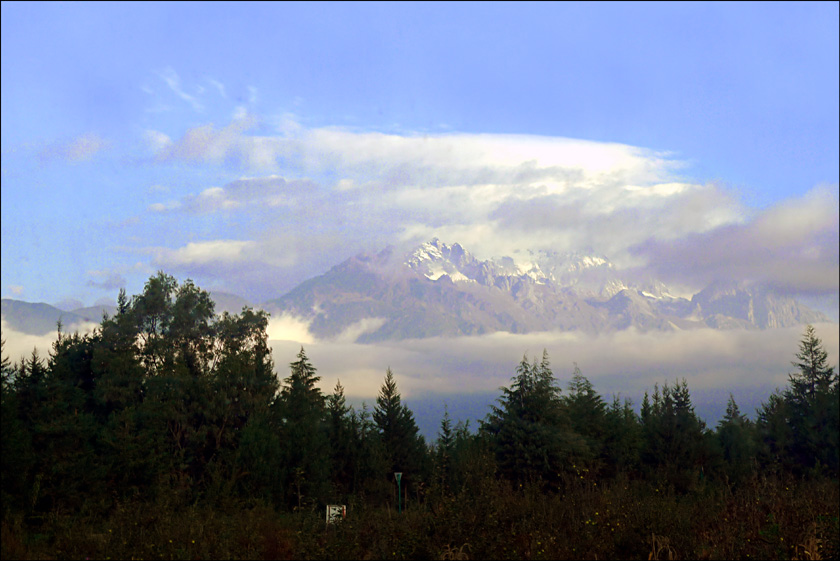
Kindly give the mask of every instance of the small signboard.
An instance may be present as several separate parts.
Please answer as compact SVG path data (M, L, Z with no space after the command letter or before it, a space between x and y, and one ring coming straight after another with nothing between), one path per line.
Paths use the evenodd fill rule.
M402 472L395 472L395 477L398 484L400 483L402 475Z
M326 510L326 520L327 524L333 523L339 520L343 520L346 516L346 505L327 505Z

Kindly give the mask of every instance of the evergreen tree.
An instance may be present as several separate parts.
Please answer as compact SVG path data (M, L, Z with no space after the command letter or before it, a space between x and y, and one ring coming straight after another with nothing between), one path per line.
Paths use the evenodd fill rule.
M789 375L790 386L784 394L784 399L787 406L792 439L790 450L793 461L804 468L809 468L822 466L836 477L838 472L838 433L840 429L840 392L838 388L838 376L835 372L835 368L828 365L828 356L812 325L808 325L796 355L797 361L791 363L798 368L798 372Z
M390 485L387 479L391 467L390 460L380 437L379 432L366 403L363 401L361 410L352 414L350 420L350 425L354 441L354 445L352 457L353 473L353 492L361 496L373 496L380 500L384 500L390 496Z
M666 382L661 391L656 384L651 401L646 393L642 409L642 427L643 445L640 457L653 476L659 472L670 484L681 490L688 490L700 477L711 453L705 435L705 423L696 416L690 398L687 382L683 380L670 387Z
M291 373L284 381L279 400L280 429L283 451L283 460L288 504L301 508L305 505L313 506L327 497L329 490L328 482L330 462L329 444L326 423L326 405L324 396L316 384L320 379L302 347L295 362L290 363Z
M444 415L441 421L440 428L435 446L435 469L436 481L441 488L441 491L445 493L449 491L450 485L452 466L452 457L454 449L456 436L453 431L451 420L448 412L448 408L445 403L445 408Z
M426 463L426 447L412 412L403 404L392 371L388 368L373 411L373 416L388 463L386 477L393 478L394 471L403 473L403 488L407 492L410 485L417 485L425 477Z
M544 351L541 363L529 364L526 355L520 362L510 388L502 388L503 395L481 426L482 433L488 436L492 443L500 470L509 479L522 482L535 481L556 482L564 471L572 470L592 459L584 438L574 432L562 406L560 392L550 368L547 353Z
M755 444L752 424L746 416L741 414L733 396L730 394L725 415L717 427L716 436L721 452L726 475L732 482L737 483L742 480L752 472L752 464L755 457Z
M20 398L16 390L18 369L12 365L5 351L5 339L0 339L0 356L2 357L0 387L2 419L2 438L0 442L0 480L2 487L0 494L2 501L2 514L4 521L11 510L24 510L27 506L27 491L35 458L35 453L32 444L30 431L21 416Z
M606 436L606 406L602 398L594 389L591 383L581 372L580 368L575 364L572 378L568 385L568 393L562 399L572 430L583 437L591 456L602 466L606 460L604 453L604 443Z
M352 419L353 414L351 409L346 403L344 388L338 379L333 393L329 397L327 401L328 429L329 436L331 472L330 477L335 495L345 497L352 492L354 477L354 450L356 444Z
M765 469L769 468L775 471L793 469L793 464L788 454L791 445L793 436L788 421L788 406L784 398L784 394L777 389L769 397L767 401L762 404L758 411L756 427L758 449L757 456Z
M641 444L641 430L640 421L633 409L631 400L626 398L622 404L619 396L614 396L613 400L605 414L605 432L603 452L604 464L603 469L605 475L614 477L620 473L633 473L638 467Z

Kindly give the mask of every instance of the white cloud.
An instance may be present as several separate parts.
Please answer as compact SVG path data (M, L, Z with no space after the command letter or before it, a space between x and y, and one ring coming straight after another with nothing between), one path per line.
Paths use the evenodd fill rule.
M339 343L355 343L360 336L364 334L376 331L386 323L386 318L364 318L346 327L334 340Z
M13 295L17 296L21 296L24 292L24 287L20 285L8 285L8 288Z
M267 331L268 339L272 341L290 341L302 344L309 344L315 342L315 337L309 332L310 322L291 314L282 314L280 315L272 315L269 320Z
M800 198L787 200L759 213L750 220L695 233L687 232L684 236L668 240L650 240L634 248L634 252L644 257L650 267L661 275L686 282L705 283L717 280L753 281L772 285L784 291L835 295L840 287L840 231L836 188L817 187Z
M400 389L405 397L427 393L480 393L497 391L500 386L508 386L522 355L540 356L544 348L548 351L554 372L564 388L570 378L575 361L600 392L608 396L614 393L633 394L652 389L654 383L670 382L685 377L691 390L701 390L758 387L784 387L804 329L798 327L762 331L701 329L668 333L642 333L632 330L596 336L565 332L519 334L497 333L479 336L409 340L371 344L316 340L305 330L306 340L271 341L275 363L281 376L288 374L286 367L302 345L322 379L320 388L331 392L337 378L341 380L348 395L370 398L377 394L387 367L391 367L397 377ZM837 364L840 340L835 324L817 324L817 332L829 354L830 364Z
M147 139L158 160L163 162L178 161L193 163L229 164L239 168L259 170L272 170L277 168L277 159L283 156L288 148L282 138L250 136L242 134L255 125L255 121L246 114L242 114L239 118L235 119L226 127L219 129L210 124L189 129L182 138L172 143L163 133L147 134Z
M277 126L277 135L251 135L258 121L245 112L223 129L208 125L190 129L174 143L161 142L158 160L217 164L255 170L282 171L286 180L274 175L234 182L183 198L179 205L157 203L153 210L232 211L247 213L253 227L270 234L272 243L295 248L296 264L318 258L332 266L360 250L376 250L396 241L411 245L436 236L450 243L458 241L480 258L511 254L518 250L589 250L606 255L620 268L638 268L651 263L667 280L700 289L707 279L730 268L733 275L771 281L790 290L836 290L836 259L826 253L836 247L837 203L826 190L801 201L787 201L774 210L757 214L743 206L735 193L720 183L699 184L679 175L685 166L666 153L620 144L520 135L464 134L402 135L329 128L304 129L292 119L293 127ZM313 240L318 250L294 246L297 237ZM790 263L810 264L804 268L784 266ZM312 177L313 181L295 181L293 177Z
M241 120L247 118L248 114L247 107L240 105L235 108L233 115L233 121Z
M203 106L196 97L186 93L181 87L180 78L173 68L169 67L160 72L158 75L177 96L191 105L195 111L199 112L203 111Z
M280 295L276 287L299 258L300 243L290 247L273 244L270 237L258 240L232 240L222 239L188 243L177 248L149 247L133 250L150 255L152 268L165 271L176 276L188 277L196 280L199 284L214 283L218 289L232 292L256 302ZM263 290L256 294L253 287L259 287Z
M73 162L80 162L89 160L98 153L108 147L108 143L95 133L89 133L78 137L66 143L52 145L41 152L40 156L45 159L61 159Z
M211 78L207 78L207 81L217 89L219 93L222 98L227 98L226 91L224 84L223 84L217 80Z
M195 195L188 195L177 201L170 201L166 203L155 203L149 206L149 211L160 212L182 211L197 213L211 213L239 209L252 205L262 208L293 204L300 193L307 193L314 188L313 183L303 180L289 181L277 175L260 177L243 177L228 183L222 187L210 187Z
M19 362L23 358L28 359L35 348L39 356L45 363L48 358L53 345L57 337L55 330L44 335L34 335L20 332L11 328L5 318L0 318L0 325L5 342L4 353L12 363ZM92 322L82 322L76 324L64 325L61 330L65 333L72 333L77 332L81 334L89 333L99 325Z
M215 263L234 265L253 259L253 251L256 245L254 241L219 240L200 242L191 242L182 247L175 249L157 249L157 260L161 265L176 266L183 265L187 266L194 265L203 265Z
M165 150L172 145L172 141L169 136L161 132L153 130L146 130L144 133L144 140L151 151L156 154Z
M181 203L178 201L170 201L166 203L154 203L148 206L148 210L153 212L160 213L168 212L179 209L181 207Z

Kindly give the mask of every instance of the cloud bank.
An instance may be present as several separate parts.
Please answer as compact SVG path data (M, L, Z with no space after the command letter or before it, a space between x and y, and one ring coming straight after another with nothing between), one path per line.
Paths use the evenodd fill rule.
M544 349L548 350L554 373L564 388L577 364L602 395L608 397L614 393L636 395L659 384L685 378L692 390L716 390L785 387L804 328L797 327L760 331L703 329L665 333L642 333L632 330L596 336L565 332L519 334L499 333L477 336L407 340L392 343L358 344L344 340L320 341L306 333L305 340L271 340L276 368L281 378L288 375L288 366L302 345L321 376L321 390L331 392L339 378L349 396L370 399L378 394L386 368L392 368L403 396L408 398L430 393L445 394L491 393L508 384L522 355L539 357ZM817 324L815 328L829 354L830 365L837 365L840 340L835 324Z
M287 127L272 133L256 118L245 112L225 127L202 126L189 129L177 140L149 133L157 163L210 164L250 173L235 180L150 205L149 211L172 220L198 220L212 216L249 222L248 235L233 243L219 228L217 239L193 240L154 252L156 264L191 273L201 263L201 273L215 280L234 273L231 285L243 287L256 299L277 297L297 284L360 251L377 251L389 243L405 247L436 237L461 244L481 258L541 249L563 251L588 250L607 255L619 268L652 271L663 280L697 291L713 279L764 282L790 293L829 294L838 292L838 219L837 186L824 186L760 212L743 206L735 193L720 183L696 183L680 175L686 165L669 154L621 144L521 135L471 134L401 135L328 128ZM217 247L201 261L197 253Z
M9 327L6 321L3 317L0 321L2 328L2 337L5 342L4 347L4 355L9 358L12 364L19 363L23 359L29 359L34 348L45 363L56 339L55 331L42 335L37 335L20 332ZM81 334L90 332L100 324L91 322L84 322L62 326L62 332L67 333L79 332Z

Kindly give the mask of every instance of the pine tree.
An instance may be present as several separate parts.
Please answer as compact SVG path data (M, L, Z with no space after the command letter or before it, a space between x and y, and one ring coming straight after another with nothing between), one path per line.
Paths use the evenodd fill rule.
M517 368L510 388L502 388L503 395L481 426L481 432L489 438L492 443L500 470L509 479L521 482L557 482L564 471L575 470L574 466L582 465L591 459L591 454L583 438L574 432L562 406L560 392L550 368L547 354L545 351L540 364L535 359L531 365L525 355Z
M363 402L361 410L352 414L350 420L350 426L354 443L352 454L353 478L353 493L361 495L373 495L382 500L389 496L390 486L387 479L390 467L390 461L380 437L378 429L366 402Z
M616 395L605 414L605 430L603 454L604 462L604 474L608 476L615 476L619 474L635 471L638 467L641 444L641 429L640 420L633 409L631 399L626 399L621 403L620 396Z
M373 416L389 464L388 471L384 476L392 478L394 472L403 472L403 488L408 492L408 486L417 484L425 477L426 463L426 447L412 412L403 404L392 371L389 367L377 398Z
M704 422L697 417L694 411L686 381L682 380L670 387L666 382L661 389L655 384L651 400L646 393L642 409L642 428L643 444L641 454L642 461L648 468L652 475L659 473L671 484L681 490L687 490L702 474L711 454L707 441Z
M606 428L606 406L602 398L594 389L591 383L581 372L580 368L575 364L572 378L568 385L568 392L562 401L571 424L571 429L583 437L593 458L604 461L603 452Z
M758 411L756 427L758 449L756 454L765 469L769 468L775 471L793 469L793 463L789 455L789 451L792 444L792 432L788 423L789 413L787 404L783 393L778 389L769 396L767 401L762 403Z
M0 439L0 481L0 499L2 499L3 519L12 509L21 510L26 508L29 496L31 471L35 462L35 451L32 445L32 436L30 428L21 416L20 397L16 389L20 387L16 382L20 371L11 364L5 352L5 339L0 339L0 356L2 356L2 385L0 389L2 412L2 439Z
M755 450L754 433L752 424L746 416L741 414L733 396L730 394L725 415L718 425L716 433L716 437L721 450L725 473L732 482L736 483L742 480L751 473L753 460L755 456Z
M805 468L814 468L823 467L836 476L838 472L838 436L840 421L840 393L835 368L828 365L828 355L812 326L808 324L796 356L798 360L792 363L800 371L789 375L790 386L784 394L784 399L787 406L792 439L790 453L795 463Z
M344 388L338 379L333 393L327 398L328 427L331 463L331 480L335 495L346 496L352 492L354 475L354 468L353 463L354 457L355 441L352 423L352 409L346 405Z
M440 428L435 446L435 469L436 479L441 488L441 491L445 493L449 491L450 485L452 466L452 457L454 449L456 435L453 432L451 419L448 412L448 407L445 403L445 408L444 415L441 421Z
M305 504L312 505L325 499L329 491L328 483L330 460L328 434L327 436L325 399L320 389L316 385L320 379L302 347L295 362L290 363L291 374L284 381L279 401L280 421L287 495L289 504L301 509Z

